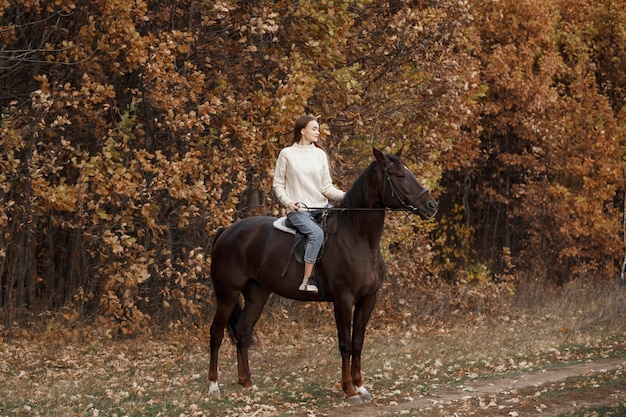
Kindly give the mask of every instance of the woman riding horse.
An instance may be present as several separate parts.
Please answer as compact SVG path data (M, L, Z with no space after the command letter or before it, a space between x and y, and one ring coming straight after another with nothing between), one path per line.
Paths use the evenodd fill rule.
M260 316L268 297L272 292L284 297L305 301L327 301L333 303L340 352L342 361L341 374L342 388L349 403L357 403L373 398L364 387L361 372L361 355L366 327L375 306L377 294L384 278L384 264L380 248L386 210L402 210L430 220L439 208L430 193L418 182L402 160L400 154L386 155L374 148L374 160L357 179L338 206L332 209L327 217L327 239L324 252L316 265L316 275L320 289L319 293L298 291L298 285L304 275L304 266L292 259L293 235L274 229L273 224L276 218L264 216L247 218L219 231L215 238L211 255L211 271L216 303L216 310L210 333L209 393L219 393L218 376L218 355L225 329L229 328L237 347L238 381L243 387L254 387L251 379L248 357L253 328ZM243 309L238 300L243 293L244 301Z

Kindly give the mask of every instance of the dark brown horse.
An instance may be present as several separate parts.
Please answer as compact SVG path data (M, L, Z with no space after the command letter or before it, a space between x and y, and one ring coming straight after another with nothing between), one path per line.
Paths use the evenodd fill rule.
M438 207L432 196L415 178L400 158L401 151L394 155L385 155L374 148L375 159L359 177L336 208L332 209L327 218L327 239L322 256L316 266L316 277L320 290L319 294L298 291L304 267L290 257L294 236L273 228L274 217L251 217L240 221L221 231L215 238L211 256L211 274L217 303L215 315L210 332L210 394L218 393L218 354L223 338L225 327L229 327L237 346L238 382L245 387L256 388L251 381L248 359L248 353L253 328L260 316L268 297L272 292L284 297L304 301L325 301L333 303L342 363L342 386L349 404L373 399L363 385L361 373L361 355L366 327L375 306L376 298L384 277L384 264L379 246L383 229L386 209L404 210L418 215L423 219L430 219L436 214ZM245 300L243 310L238 301L242 293Z

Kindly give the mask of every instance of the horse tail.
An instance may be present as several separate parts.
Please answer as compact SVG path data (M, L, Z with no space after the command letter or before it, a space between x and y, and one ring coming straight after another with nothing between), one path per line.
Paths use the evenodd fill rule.
M228 321L228 331L231 339L233 343L237 344L238 340L234 329L237 324L238 323L243 311L243 309L239 300L235 305L231 314Z
M249 346L253 341L251 335L242 334L242 331L238 332L235 330L237 325L238 324L243 313L243 308L240 301L237 301L234 306L232 311L228 319L227 327L228 333L233 343L237 344L242 342ZM211 253L214 248L217 241L226 228L222 227L217 230L211 241ZM212 279L215 285L215 276L212 276Z
M212 238L211 241L211 246L210 248L211 252L213 248L215 244L215 243L220 236L226 229L225 227L220 227Z
M231 339L235 343L237 342L237 338L235 334L235 327L239 320L242 314L243 310L241 303L237 301L229 317L227 327L229 335ZM215 244L221 235L227 228L221 227L217 231L213 236L211 240L211 253L215 245Z

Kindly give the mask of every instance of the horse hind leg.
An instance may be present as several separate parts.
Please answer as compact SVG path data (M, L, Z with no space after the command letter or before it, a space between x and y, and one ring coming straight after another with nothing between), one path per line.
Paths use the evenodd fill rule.
M237 323L233 328L233 334L237 347L238 373L238 383L244 387L254 389L258 388L252 383L249 365L249 348L253 340L252 336L254 327L261 315L270 293L270 291L262 287L254 280L250 278L243 291L245 303L243 311L240 318Z
M218 381L218 364L219 350L223 341L224 331L230 321L231 323L236 320L241 309L237 302L239 295L238 293L227 297L217 297L217 302L215 315L210 330L210 351L209 380L210 384L209 389L209 395L220 395Z

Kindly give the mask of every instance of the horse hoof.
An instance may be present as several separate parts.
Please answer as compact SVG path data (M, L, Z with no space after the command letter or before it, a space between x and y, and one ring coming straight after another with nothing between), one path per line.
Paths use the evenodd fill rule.
M360 397L362 401L367 402L371 401L373 400L373 396L369 393L366 392L365 394L361 394Z
M350 397L347 397L346 400L349 405L358 405L363 403L363 402L360 396L358 394Z
M247 388L252 391L257 391L259 390L258 386L254 385L251 385L251 386Z
M217 381L212 381L210 382L209 391L209 395L219 396L221 394L220 391Z
M373 396L362 386L356 388L357 393L360 397L362 401L366 402L371 401L373 400Z

